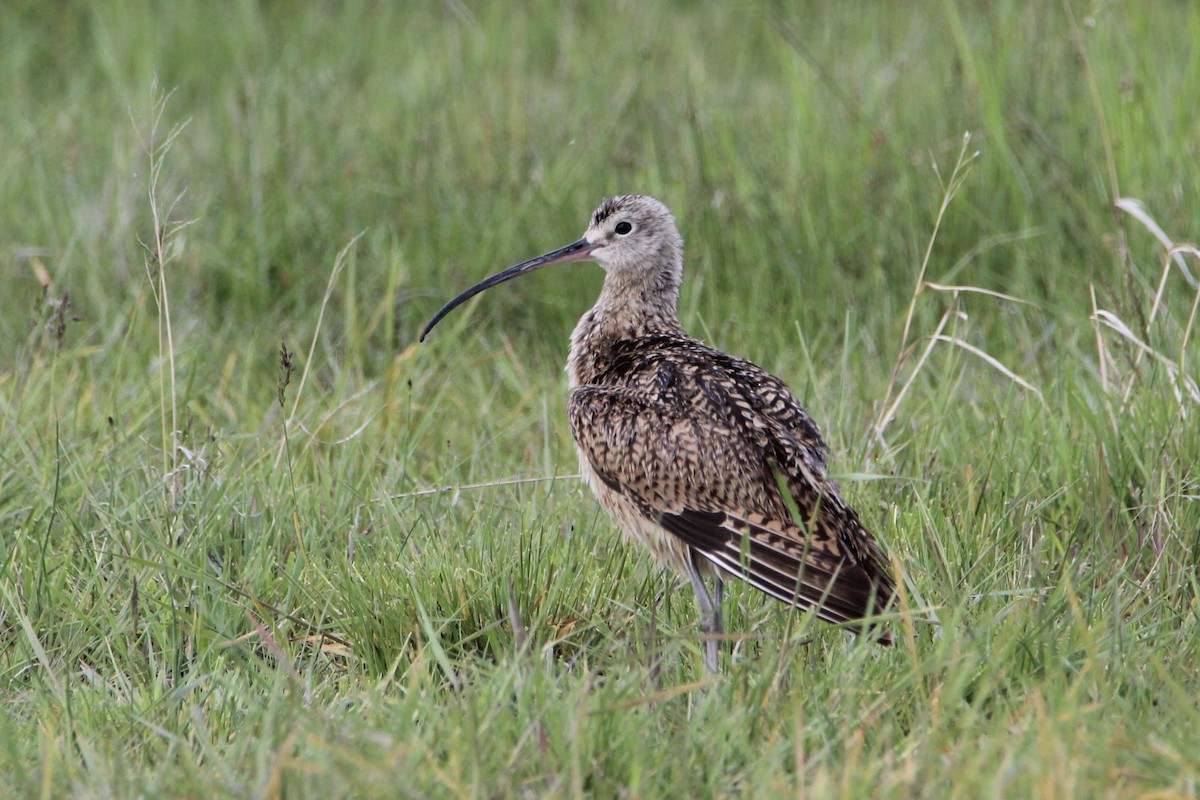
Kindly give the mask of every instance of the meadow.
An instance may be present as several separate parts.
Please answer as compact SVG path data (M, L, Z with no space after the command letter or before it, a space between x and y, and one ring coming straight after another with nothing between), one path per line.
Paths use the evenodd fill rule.
M1127 0L874 3L387 3L13 2L0 8L0 724L0 795L7 797L1195 797L1200 795L1200 252L1199 4ZM626 545L580 481L565 414L567 337L603 280L595 265L560 266L492 290L450 316L423 345L416 333L442 302L486 275L579 238L600 199L618 193L652 193L674 210L688 249L680 318L693 333L786 379L834 447L832 470L905 579L890 650L786 608L744 586L730 586L724 673L706 675L690 587Z

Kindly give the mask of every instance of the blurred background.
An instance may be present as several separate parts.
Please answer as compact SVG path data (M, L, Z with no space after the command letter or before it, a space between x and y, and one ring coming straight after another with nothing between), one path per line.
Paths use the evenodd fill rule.
M1137 3L931 3L912 6L778 3L749 9L702 3L399 4L354 2L312 5L239 2L159 4L9 3L3 13L2 201L6 283L1 328L10 359L44 312L34 258L83 317L71 340L104 341L147 288L142 247L154 229L147 199L151 146L181 128L158 173L159 202L191 224L175 243L173 277L183 350L237 327L269 343L305 324L321 298L335 254L360 232L350 280L336 285L329 335L353 366L371 374L381 371L443 299L480 276L577 237L598 200L611 193L654 193L677 213L689 246L684 311L723 341L729 326L767 316L790 339L796 319L808 335L840 327L847 312L891 333L903 315L946 181L968 130L979 153L932 256L930 279L979 285L1039 302L1044 322L1088 313L1087 284L1120 283L1115 242L1127 223L1110 206L1116 192L1141 199L1167 233L1185 239L1194 230L1200 133L1188 99L1200 69L1183 51L1197 14L1189 3L1166 3L1145 14ZM504 321L504 332L560 352L569 326L597 292L599 271L585 268L541 275L537 284L495 294L473 312L474 320ZM1032 344L1011 331L988 340L1002 351ZM1161 256L1139 246L1139 263L1156 278ZM1090 334L1083 323L1058 335Z

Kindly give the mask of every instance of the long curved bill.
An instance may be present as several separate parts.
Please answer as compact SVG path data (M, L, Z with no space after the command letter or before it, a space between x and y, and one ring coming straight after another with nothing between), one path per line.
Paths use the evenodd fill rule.
M461 293L450 301L426 324L419 337L422 342L433 328L440 321L452 310L472 297L487 289L537 269L554 264L572 261L587 260L598 244L582 239L564 247L507 269L482 281Z

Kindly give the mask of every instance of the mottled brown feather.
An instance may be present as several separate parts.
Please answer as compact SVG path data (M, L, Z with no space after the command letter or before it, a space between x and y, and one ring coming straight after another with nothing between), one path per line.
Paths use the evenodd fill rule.
M581 459L608 491L600 493L602 502L622 520L635 513L686 547L653 547L663 561L683 572L689 548L719 569L744 580L777 599L815 610L827 622L852 622L888 605L895 587L882 553L826 473L827 447L806 411L781 381L752 364L708 347L673 325L659 327L630 337L593 330L588 337L593 356L590 374L583 373L569 400L569 416ZM780 484L785 485L800 519L794 521ZM643 527L633 538L649 536Z

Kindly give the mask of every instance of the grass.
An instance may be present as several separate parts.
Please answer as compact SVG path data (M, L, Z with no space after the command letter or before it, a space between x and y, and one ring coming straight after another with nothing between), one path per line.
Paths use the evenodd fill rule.
M138 4L8 3L0 13L0 210L6 290L0 304L0 792L7 796L429 796L1194 797L1200 794L1199 461L1196 251L1168 247L1199 237L1200 129L1189 99L1200 82L1200 10L1188 3L948 2L907 7L584 4ZM441 301L485 274L575 239L602 195L652 192L675 210L689 247L681 315L693 332L786 378L824 427L846 489L905 574L911 591L887 652L734 586L727 621L741 636L720 679L704 676L690 591L620 540L579 482L563 409L565 338L600 286L597 268L544 271L458 310L424 346L414 336ZM924 602L938 609L940 630L906 621ZM1113 205L1140 200L1141 218Z

